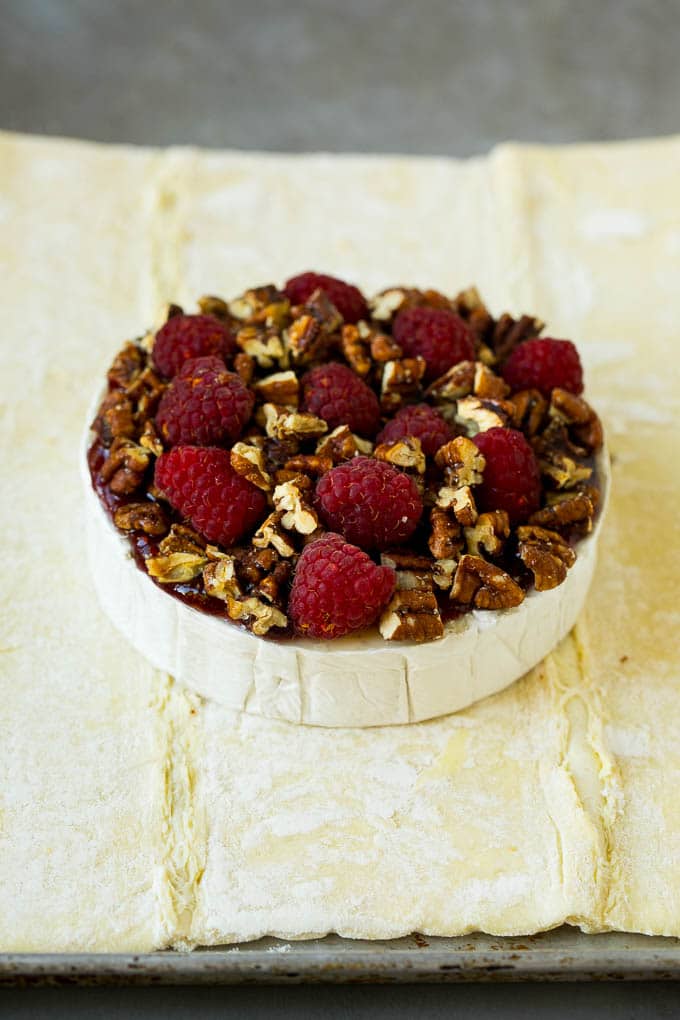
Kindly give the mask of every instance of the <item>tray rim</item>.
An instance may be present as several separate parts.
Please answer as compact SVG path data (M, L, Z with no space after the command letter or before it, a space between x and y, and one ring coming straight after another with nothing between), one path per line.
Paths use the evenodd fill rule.
M413 935L389 941L370 942L350 940L331 935L323 939L291 942L270 938L227 946L201 948L189 953L170 950L146 953L0 953L0 987L14 985L172 985L346 983L372 983L669 980L680 980L680 938L611 932L588 935L566 926L533 936L497 937L480 934L448 938Z

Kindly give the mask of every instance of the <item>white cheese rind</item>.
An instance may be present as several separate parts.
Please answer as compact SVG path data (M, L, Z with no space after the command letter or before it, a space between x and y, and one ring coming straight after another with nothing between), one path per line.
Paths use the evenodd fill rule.
M294 723L331 727L363 727L412 723L455 712L505 688L534 667L572 628L584 603L596 564L597 540L605 510L604 504L592 533L578 544L576 561L561 586L546 592L530 591L521 606L504 611L475 611L448 623L442 639L424 644L388 643L375 631L328 642L305 640L279 641L262 639L228 621L196 610L163 591L135 564L128 541L113 525L92 487L84 450L81 459L86 505L87 548L96 591L104 611L127 640L154 665L199 694L237 710ZM605 451L597 463L606 492L609 482L609 461ZM87 430L85 447L93 438Z

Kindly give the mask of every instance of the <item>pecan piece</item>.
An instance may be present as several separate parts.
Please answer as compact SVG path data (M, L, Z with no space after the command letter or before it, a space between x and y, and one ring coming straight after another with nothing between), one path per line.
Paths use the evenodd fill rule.
M258 529L252 539L252 543L255 548L262 549L273 547L283 558L295 556L296 550L291 541L290 536L282 526L281 521L284 515L284 511L276 511L268 516Z
M148 364L141 373L135 377L125 392L136 404L138 418L142 420L154 415L161 397L167 386Z
M531 516L528 523L553 530L567 529L577 526L579 531L586 533L591 532L595 509L591 496L584 492L558 494L562 497L557 499Z
M255 372L255 359L245 352L241 351L234 356L234 370L239 376L244 384L248 386L252 383Z
M544 433L533 438L532 445L537 456L542 475L550 480L554 487L564 490L570 490L589 480L592 474L592 467L579 461L578 451L569 440L564 426L550 426Z
M481 361L475 362L475 370L473 388L473 394L482 400L490 399L493 400L503 400L510 392L510 388L507 383L490 368Z
M138 530L152 536L161 536L168 530L168 524L165 514L159 504L151 501L142 501L127 504L116 509L113 515L113 520L116 527L124 531L134 531Z
M143 430L139 440L139 445L145 448L156 457L161 456L164 448L161 440L156 430L155 425L152 419L147 419L144 424Z
M104 446L110 446L116 438L134 439L137 431L135 422L133 404L129 397L119 390L113 390L104 398L91 427L99 436Z
M556 587L564 581L568 568L572 566L576 559L576 553L558 533L533 525L528 525L517 528L518 553L523 562L534 575L536 591L545 591Z
M401 588L395 592L380 618L379 629L384 640L405 640L416 642L435 640L443 636L444 627L440 614L436 597L433 592L419 588Z
M318 514L304 499L303 492L298 482L291 480L276 486L273 495L273 499L276 510L282 512L281 525L287 530L293 530L305 536L315 531L319 524Z
M236 472L257 487L265 491L270 491L273 486L271 477L265 468L265 456L263 451L259 446L242 442L236 442L232 448L230 454L231 466Z
M143 478L150 461L150 455L149 451L128 439L116 438L111 447L109 456L101 470L101 477L115 495L128 495L135 491L142 484Z
M391 336L377 331L370 330L369 335L371 356L374 361L380 363L401 359L403 356L403 349Z
M284 466L284 470L293 472L306 474L314 476L320 476L324 474L333 467L333 462L330 456L321 456L317 454L304 455L300 454L289 459Z
M426 391L426 396L432 397L436 402L451 402L467 396L472 392L474 386L476 373L476 363L472 361L463 361L454 365L445 373L430 384Z
M341 349L343 354L351 367L359 376L364 377L368 375L372 367L372 363L367 342L361 338L359 327L353 324L343 324L341 331Z
M218 297L211 295L204 295L197 301L200 312L205 315L210 315L221 320L231 320L228 302Z
M352 433L347 425L341 425L319 440L316 449L316 454L321 457L330 457L334 464L348 460L359 454L369 456L373 450L373 444Z
M421 390L421 382L424 376L426 368L426 360L419 356L414 358L405 358L389 361L384 364L381 381L381 396L380 400L382 411L391 412L401 405L405 397L411 399L417 397Z
M597 415L587 402L580 397L560 388L555 388L552 392L549 412L551 418L565 423L578 442L592 452L597 450L603 445L603 432L601 423Z
M225 555L206 564L203 569L203 583L206 594L226 602L230 599L238 599L242 594L236 573L234 557Z
M457 564L457 559L437 559L434 564L432 575L432 579L435 585L443 590L447 590L451 588Z
M227 609L229 617L233 620L242 620L255 635L264 636L271 628L285 628L288 622L287 618L283 612L273 605L269 605L254 597L250 597L243 599L227 598Z
M524 432L527 436L532 437L540 431L544 423L548 405L546 398L537 389L529 389L516 392L509 401L513 406L511 421L512 427Z
M464 436L458 436L439 448L435 455L435 465L444 471L447 484L455 487L476 485L482 481L482 476L485 465L485 460L483 455L472 440Z
M377 321L386 322L390 322L404 303L407 296L407 291L403 288L391 288L378 294L369 301L372 318Z
M431 510L430 521L432 530L428 542L428 546L433 556L438 560L457 560L464 549L461 526L447 511L436 507Z
M436 498L436 508L445 511L451 511L458 523L467 527L474 525L478 517L475 500L470 487L465 485L455 488L448 485L440 488Z
M295 439L300 440L317 438L327 432L328 426L324 420L308 412L289 411L271 403L265 403L263 407L267 435L274 439Z
M514 409L512 404L508 401L493 399L481 399L475 396L468 396L458 400L456 419L469 431L473 433L485 431L495 427L506 427L509 423Z
M504 544L510 533L510 526L507 512L500 510L482 513L479 517L474 527L466 527L464 531L468 552L475 556L483 556L482 548L487 555L494 556L499 555L502 551Z
M117 354L107 374L108 383L111 387L126 388L143 369L145 362L144 354L135 342L128 342Z
M257 396L265 402L296 408L299 402L299 382L295 372L288 370L271 374L254 383L254 389Z
M523 589L503 570L480 557L467 554L460 558L457 568L451 593L451 599L459 604L472 606L478 609L498 610L517 606L526 598Z
M249 324L240 328L236 335L236 341L241 350L255 361L261 368L270 369L276 365L282 368L287 368L288 354L281 337L277 332L254 324Z
M404 470L411 470L421 475L425 473L426 467L426 460L422 447L420 439L414 436L406 436L396 441L378 445L374 451L374 457Z

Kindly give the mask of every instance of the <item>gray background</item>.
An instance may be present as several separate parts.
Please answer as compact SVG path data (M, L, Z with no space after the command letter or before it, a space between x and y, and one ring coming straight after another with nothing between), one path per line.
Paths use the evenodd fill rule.
M477 0L464 4L439 0L322 0L199 2L108 0L0 0L0 128L120 142L197 145L251 149L397 152L466 155L482 153L502 140L561 142L616 139L674 133L680 130L680 0L543 0ZM388 1017L560 1017L637 1018L677 1016L680 992L675 985L628 985L290 988L50 990L0 992L0 1016L123 1017L265 1016Z

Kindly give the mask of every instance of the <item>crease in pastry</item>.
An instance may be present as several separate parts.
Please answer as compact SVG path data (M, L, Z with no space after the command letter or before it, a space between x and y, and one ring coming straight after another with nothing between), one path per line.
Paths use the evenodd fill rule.
M207 821L199 791L198 764L202 753L199 734L201 699L177 687L169 675L159 686L155 709L161 723L165 739L163 765L162 816L156 890L160 910L159 941L161 946L172 945L176 948L188 948L197 898L197 892L205 867Z

